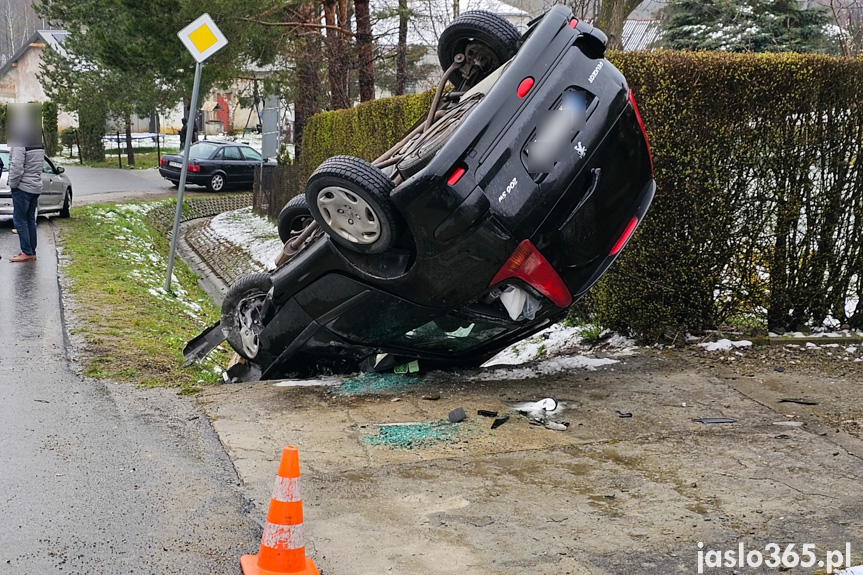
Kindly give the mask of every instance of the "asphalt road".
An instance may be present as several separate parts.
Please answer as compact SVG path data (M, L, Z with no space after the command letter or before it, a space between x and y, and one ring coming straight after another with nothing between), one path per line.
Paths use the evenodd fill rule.
M170 183L159 175L158 169L154 168L143 170L137 170L101 168L93 168L74 166L64 166L67 176L71 179L76 198L82 198L89 196L110 193L153 191L169 191L174 190Z
M233 467L207 421L190 402L165 389L146 390L80 377L71 370L64 340L53 226L48 220L39 219L38 261L29 263L10 263L9 258L20 250L10 222L0 222L0 318L0 463L0 573L30 574L61 573L89 574L166 573L202 574L237 573L239 555L256 551L261 527L250 518L249 505Z

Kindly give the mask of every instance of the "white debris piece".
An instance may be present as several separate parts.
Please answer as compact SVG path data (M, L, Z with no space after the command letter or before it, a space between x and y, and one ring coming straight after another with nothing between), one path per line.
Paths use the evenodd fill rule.
M527 300L528 294L522 289L512 286L507 286L502 292L499 299L506 309L510 319L517 320L521 314Z
M535 402L529 402L514 404L510 406L513 410L527 414L531 417L538 418L542 418L549 415L555 415L563 411L563 405L553 398L548 397Z

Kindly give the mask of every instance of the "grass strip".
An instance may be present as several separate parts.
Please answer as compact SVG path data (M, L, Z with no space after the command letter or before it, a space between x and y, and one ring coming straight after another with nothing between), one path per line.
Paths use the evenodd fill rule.
M60 222L61 274L67 279L74 306L73 334L80 335L85 343L82 360L85 375L148 386L179 387L181 393L193 393L200 390L202 385L219 381L221 370L227 359L227 353L219 349L201 364L183 367L182 347L204 327L218 319L218 310L197 284L198 277L178 257L174 267L173 294L164 290L169 241L148 223L146 213L163 202L175 204L175 199L161 202L83 206L75 210L72 218Z

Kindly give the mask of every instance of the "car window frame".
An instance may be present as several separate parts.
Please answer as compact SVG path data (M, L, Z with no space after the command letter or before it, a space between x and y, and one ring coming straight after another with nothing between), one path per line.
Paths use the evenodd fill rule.
M258 163L263 163L263 156L253 148L249 146L238 146L244 159L247 161ZM246 153L247 149L253 152L259 157L255 158L247 158Z
M222 150L225 161L243 161L243 156L239 146L224 146ZM228 150L232 149L236 150L237 156L236 158L232 157L228 158Z

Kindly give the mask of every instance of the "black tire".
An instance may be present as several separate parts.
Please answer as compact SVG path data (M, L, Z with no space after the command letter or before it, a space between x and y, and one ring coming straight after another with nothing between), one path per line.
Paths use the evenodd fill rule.
M335 156L323 162L310 177L306 186L306 197L309 208L317 222L334 241L354 251L370 254L383 252L390 248L397 238L397 214L389 196L394 186L391 180L380 170L364 160L349 156Z
M309 208L307 199L305 195L301 194L293 198L287 202L278 215L278 230L279 236L282 242L286 242L293 237L304 230L307 225L313 220L313 215Z
M207 188L210 192L214 193L223 191L226 187L227 181L226 175L222 172L215 172L210 178L207 183Z
M259 331L244 335L243 317L247 314L258 321L259 327L263 328L266 318L260 317L260 308L272 286L272 280L268 274L260 273L245 276L236 281L231 287L222 303L220 323L223 332L228 342L235 351L243 357L253 361L259 352L250 342L257 342L257 335Z
M69 218L71 214L72 193L71 188L67 188L65 193L63 206L59 212L59 218Z
M516 27L499 15L485 11L469 11L461 14L444 30L439 39L438 54L443 71L447 70L453 63L457 54L463 53L468 45L472 43L482 44L489 49L493 58L483 63L482 68L483 76L474 79L474 84L511 58L516 52L520 35ZM450 78L454 86L459 87L464 79L458 70Z

